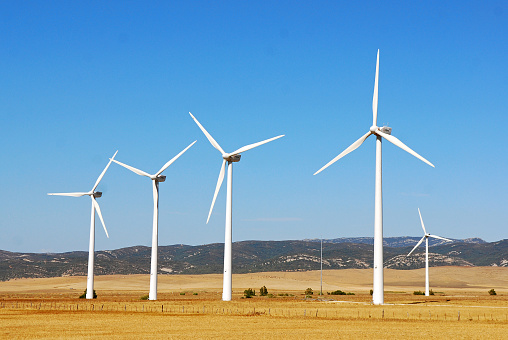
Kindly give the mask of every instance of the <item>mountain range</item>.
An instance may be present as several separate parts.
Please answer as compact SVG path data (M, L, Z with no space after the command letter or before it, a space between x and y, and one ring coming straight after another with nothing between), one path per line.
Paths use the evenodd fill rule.
M320 269L321 239L278 241L243 241L233 243L233 273L277 271L303 271ZM78 251L60 253L19 253L0 250L0 281L18 278L30 278L87 275L88 252ZM486 242L478 238L451 241L431 240L429 247L429 266L508 266L508 239L495 242ZM159 246L159 274L198 274L223 273L223 243L196 246L182 245ZM373 238L363 237L361 238L343 238L323 240L323 269L372 268L373 258ZM110 275L149 274L150 264L151 248L144 246L134 246L115 250L95 251L95 275ZM424 267L425 248L423 244L410 257L406 256L418 241L420 237L386 237L384 241L384 268L403 269L414 269Z

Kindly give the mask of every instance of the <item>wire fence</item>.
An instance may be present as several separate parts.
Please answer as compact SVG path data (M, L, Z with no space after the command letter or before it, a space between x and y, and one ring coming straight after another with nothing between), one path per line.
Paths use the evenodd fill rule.
M18 301L1 301L0 309L34 311L88 312L149 313L154 313L168 315L182 315L205 314L236 316L260 316L294 318L320 318L342 320L356 319L361 320L369 319L376 320L418 320L453 321L457 322L464 321L483 321L508 322L508 310L490 310L486 313L484 309L467 307L456 309L450 306L443 310L433 309L415 311L410 307L398 306L383 308L376 307L368 308L342 308L338 306L328 306L317 308L304 308L298 307L292 308L270 307L266 308L237 306L229 307L206 304L181 305L173 303L149 303L133 302L127 303L107 302L103 303L97 302L78 302L74 303L68 302L52 302L42 301L38 302Z

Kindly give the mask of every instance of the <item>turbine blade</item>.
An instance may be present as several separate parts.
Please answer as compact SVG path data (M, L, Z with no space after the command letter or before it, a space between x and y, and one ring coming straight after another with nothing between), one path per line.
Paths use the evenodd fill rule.
M48 193L48 195L64 196L79 197L87 195L89 195L89 193L85 192L75 192L73 193Z
M118 149L114 154L112 158L110 158L110 160L107 165L103 171L100 175L91 191L89 192L94 192L98 185L102 179L105 173L109 167L112 161L116 155L118 151Z
M319 173L331 165L344 156L358 148L372 133L370 131L364 135L357 140L341 153L316 172L313 174L315 175Z
M433 167L435 167L433 164L418 154L408 147L398 139L396 137L384 133L377 129L376 134L378 134L393 144L397 146L421 160L429 165Z
M379 50L378 48L377 56L376 69L374 90L372 107L373 113L373 126L377 126L377 119L378 99L378 88L379 68Z
M223 160L222 166L220 171L216 187L211 205L206 223L208 223L209 220L217 197L219 191L224 178L225 172L225 168L226 160Z
M92 203L94 206L101 221L105 232L107 237L109 238L108 232L105 225L101 212L100 208L94 196L92 194L91 199L92 197Z
M286 135L280 135L263 141L251 144L245 146L240 148L229 155L236 155L254 148L267 143L274 140L278 139L285 136Z
M220 147L220 146L206 130L193 115L189 112L190 115L205 135L209 141L221 154L225 154L224 150Z
M453 240L438 236L434 235L430 235L429 233L429 237L431 237L447 241L452 242L453 242Z
M423 220L421 214L419 207L418 210L421 222L421 225L423 229L425 235L427 234L426 229L425 229Z
M425 237L425 236L421 238L423 239L420 239L420 240L416 245L407 256L410 256L417 247L424 241Z
M195 143L197 142L195 141L193 142L178 154L165 164L155 175L156 178L159 175L175 161L185 152Z
M112 161L126 168L139 175L144 176L151 178L151 175L143 171L133 167L125 164L113 159Z

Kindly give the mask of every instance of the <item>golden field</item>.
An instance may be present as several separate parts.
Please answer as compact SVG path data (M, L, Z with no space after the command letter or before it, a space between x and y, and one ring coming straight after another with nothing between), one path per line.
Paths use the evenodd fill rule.
M39 279L22 279L0 282L0 338L13 339L35 338L39 339L72 338L165 338L186 339L190 338L213 339L233 338L237 339L334 338L443 338L508 339L508 268L484 267L432 267L430 271L431 287L437 295L428 297L411 294L416 290L424 290L424 270L385 270L385 306L372 306L369 292L372 284L372 270L331 270L323 272L323 296L319 296L320 271L240 274L233 275L233 302L221 302L222 275L159 275L158 301L148 301L139 299L148 292L149 275L109 276L95 276L95 288L99 297L93 301L76 298L83 292L86 285L86 277L70 277ZM274 297L243 298L243 289L252 288L258 292L263 284ZM326 295L337 288L356 295ZM306 299L302 292L309 287L314 289L314 296ZM493 287L499 295L491 296L486 292Z

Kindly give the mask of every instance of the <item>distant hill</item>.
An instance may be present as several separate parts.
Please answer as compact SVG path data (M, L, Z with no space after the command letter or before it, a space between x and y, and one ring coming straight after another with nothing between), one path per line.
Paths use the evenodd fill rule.
M233 273L273 271L297 271L316 270L320 268L320 240L297 240L293 241L242 241L233 244ZM17 253L0 250L0 281L16 278L24 278L87 275L87 252L79 251L53 254L33 253ZM488 243L480 239L470 239L453 242L431 242L429 258L430 266L508 266L508 240ZM223 243L196 246L182 245L159 246L159 274L190 274L223 273ZM371 268L373 261L372 238L343 238L323 241L323 269ZM96 275L117 274L149 274L150 266L150 247L136 246L114 250L96 251L95 270ZM409 257L405 256L418 241L419 237L393 237L385 239L384 255L385 267L397 269L414 269L424 267L424 245Z

